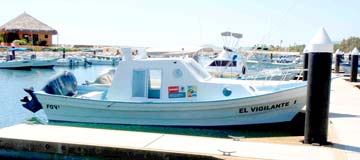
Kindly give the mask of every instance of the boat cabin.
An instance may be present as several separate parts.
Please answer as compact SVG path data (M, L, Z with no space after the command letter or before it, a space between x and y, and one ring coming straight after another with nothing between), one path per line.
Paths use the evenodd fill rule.
M124 56L124 60L120 62L111 85L108 90L106 97L107 100L138 101L147 101L151 102L158 101L207 101L223 99L230 99L236 97L250 96L255 94L255 89L249 85L245 84L241 84L241 81L213 78L207 71L194 60L190 58L152 58L132 59L131 52L127 53L123 50Z

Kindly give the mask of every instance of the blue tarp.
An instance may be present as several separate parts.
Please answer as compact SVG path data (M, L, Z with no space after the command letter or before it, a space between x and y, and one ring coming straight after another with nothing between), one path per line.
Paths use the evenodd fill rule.
M9 51L33 51L33 49L31 48L9 48Z

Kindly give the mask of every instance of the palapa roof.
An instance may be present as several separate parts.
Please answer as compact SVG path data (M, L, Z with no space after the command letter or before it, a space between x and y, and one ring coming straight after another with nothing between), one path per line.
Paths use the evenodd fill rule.
M15 32L20 32L18 31L25 32L39 32L44 33L57 34L57 31L49 26L40 21L28 14L24 12L24 13L11 20L5 24L1 26L0 27L0 31Z

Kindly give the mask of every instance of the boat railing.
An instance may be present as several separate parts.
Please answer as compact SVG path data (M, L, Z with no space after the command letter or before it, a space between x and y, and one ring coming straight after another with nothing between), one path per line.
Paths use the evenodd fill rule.
M279 85L283 82L286 81L292 80L293 81L301 81L305 70L306 71L308 70L306 69L282 69L280 70L266 70L258 72L252 73L253 74L248 74L242 79L246 80L250 80L253 81L262 80L262 84L265 85L266 82L269 81L278 81Z

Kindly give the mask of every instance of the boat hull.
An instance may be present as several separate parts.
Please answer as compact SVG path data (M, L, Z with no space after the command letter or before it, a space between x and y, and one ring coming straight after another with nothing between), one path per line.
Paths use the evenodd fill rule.
M273 123L289 121L302 109L306 101L306 86L296 88L274 93L250 97L228 100L211 101L201 102L153 102L149 103L139 102L127 102L107 101L52 95L47 94L43 92L35 92L43 108L47 115L49 120L59 121L82 122L98 123L121 124L148 125L175 126L223 126Z
M0 69L8 69L25 70L30 70L32 65L32 62L28 60L22 60L20 61L13 61L1 62L0 65Z
M118 65L119 61L114 59L115 60L104 60L98 59L88 58L87 60L86 58L86 63L88 63L92 65Z
M47 60L33 60L32 67L35 68L53 68L55 65L57 61L57 59L51 59Z

